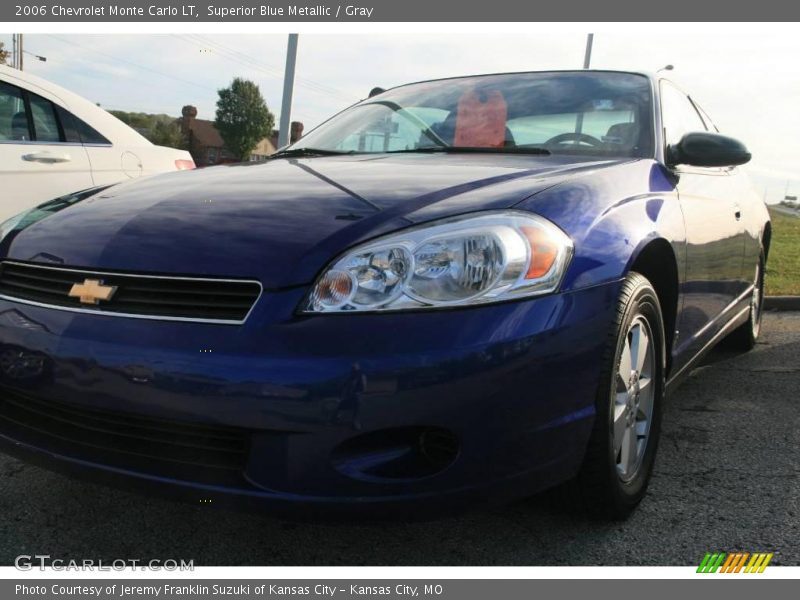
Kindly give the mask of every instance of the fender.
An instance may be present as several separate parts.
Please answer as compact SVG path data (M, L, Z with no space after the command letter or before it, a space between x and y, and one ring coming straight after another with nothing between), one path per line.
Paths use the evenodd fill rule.
M614 281L624 277L643 249L651 242L658 239L666 240L672 247L678 267L679 284L685 279L686 244L686 230L674 178L664 166L653 160L639 160L584 174L557 185L523 201L516 207L542 215L561 227L573 239L575 253L562 285L562 291L570 291Z

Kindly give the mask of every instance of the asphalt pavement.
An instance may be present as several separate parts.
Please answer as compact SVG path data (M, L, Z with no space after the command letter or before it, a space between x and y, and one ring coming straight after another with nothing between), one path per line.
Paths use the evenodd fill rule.
M598 523L554 507L544 496L501 508L474 510L463 515L425 523L319 524L285 522L270 517L194 506L84 483L0 455L0 565L11 565L19 554L44 554L63 559L192 559L199 565L697 565L706 551L774 551L773 564L800 566L800 313L768 313L765 318L763 335L755 350L742 356L716 350L673 396L665 410L662 440L649 493L632 518L622 523Z

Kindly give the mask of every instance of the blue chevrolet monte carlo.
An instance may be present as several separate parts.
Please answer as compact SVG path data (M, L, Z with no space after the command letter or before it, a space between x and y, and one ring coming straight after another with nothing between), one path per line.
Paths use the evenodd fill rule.
M768 213L738 167L751 157L741 142L721 135L703 110L677 87L655 75L606 71L520 73L453 78L396 87L347 109L267 161L170 174L59 198L3 223L0 250L0 449L36 464L132 488L160 489L197 502L262 507L278 514L425 514L481 501L518 498L558 484L596 516L623 519L643 497L654 464L665 396L707 350L724 338L746 351L759 334L764 271L771 231Z

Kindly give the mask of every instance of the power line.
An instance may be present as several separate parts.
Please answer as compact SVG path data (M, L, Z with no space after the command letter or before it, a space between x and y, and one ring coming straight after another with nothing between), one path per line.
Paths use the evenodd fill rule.
M48 33L48 36L63 43L72 45L108 58L114 61L130 65L136 68L154 73L160 76L202 89L217 92L217 90L204 85L180 78L170 74L164 73L155 69L142 65L133 62L83 45Z
M281 72L278 68L257 62L253 59L242 53L224 46L223 45L198 35L186 34L187 35L176 34L172 34L177 38L190 43L202 49L211 49L216 51L216 53L225 58L246 66L251 66L263 72L276 76L280 76Z
M282 78L284 73L282 69L261 62L246 54L215 41L199 35L175 35L175 37L206 50L209 46L224 58L231 60L247 67L255 69L276 78ZM297 77L297 84L310 90L324 95L337 96L352 103L353 98L340 90L305 78Z
M211 40L198 35L191 36L173 35L175 37L202 49L209 47L221 54L223 58L260 71L274 77L283 78L283 70L261 64L247 55ZM175 76L96 49L86 45L51 34L46 34L51 38L65 44L71 45L104 57L111 61L128 65L137 69L155 74L161 77L208 91L218 92L217 89ZM350 103L354 102L353 98L337 90L309 80L298 78L298 84L314 92L331 97L336 96Z
M272 72L279 77L283 77L283 69L265 64L244 53L224 45L208 38L195 34L193 37L209 45L215 46L231 54L238 56L243 61L255 67ZM311 88L315 88L319 91L331 94L342 95L341 91L335 88L314 81L306 78L297 78L298 82L303 82Z

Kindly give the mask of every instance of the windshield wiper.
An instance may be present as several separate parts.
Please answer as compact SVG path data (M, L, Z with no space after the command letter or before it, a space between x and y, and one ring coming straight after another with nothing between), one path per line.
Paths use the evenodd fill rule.
M277 158L307 157L322 156L333 156L353 154L353 151L344 151L332 150L317 148L302 147L298 148L291 148L274 153L269 157L270 159Z
M433 146L429 147L425 147L392 151L387 151L388 154L403 153L482 153L505 154L545 155L551 155L550 151L544 148L538 147L524 147L512 146L499 148L487 147L447 146Z

